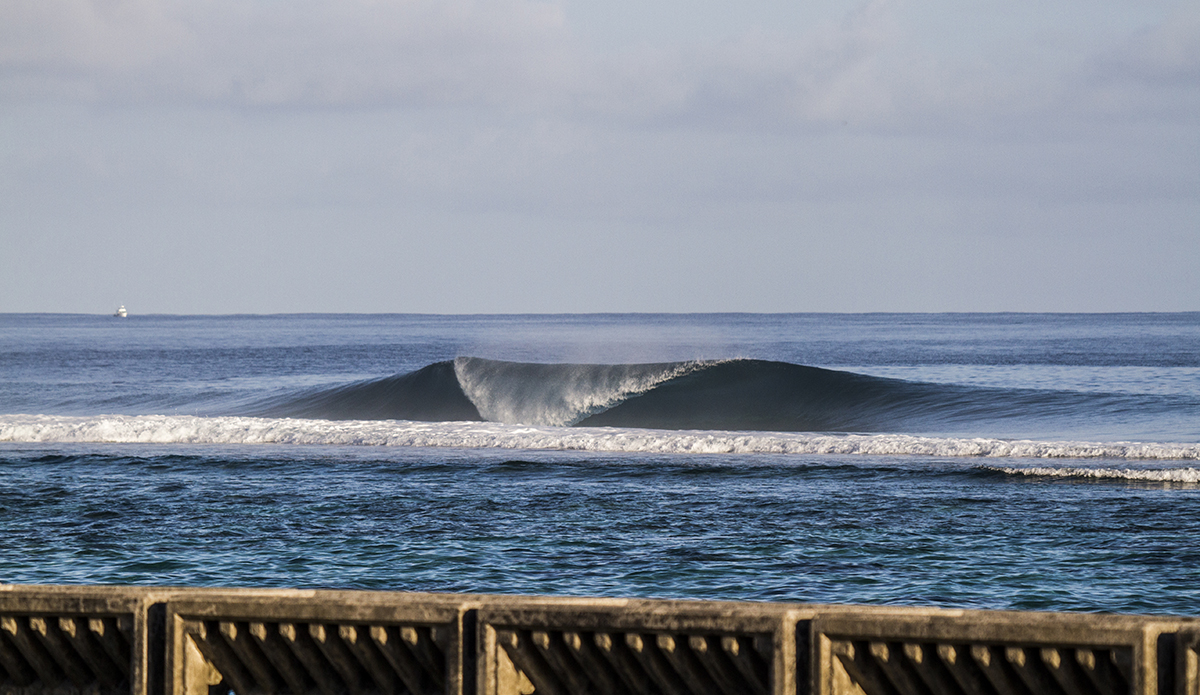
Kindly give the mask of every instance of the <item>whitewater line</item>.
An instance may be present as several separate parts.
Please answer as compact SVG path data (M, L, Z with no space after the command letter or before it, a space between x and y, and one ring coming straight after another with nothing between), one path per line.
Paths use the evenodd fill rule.
M74 417L39 415L0 415L0 442L27 443L119 443L274 444L567 450L616 453L913 455L962 458L1107 459L1177 461L1200 461L1200 443L1087 442L1015 440L984 438L947 438L894 434L850 434L659 430L624 428L574 428L509 425L485 422L431 422L360 420L338 421L279 418L172 416L167 415Z

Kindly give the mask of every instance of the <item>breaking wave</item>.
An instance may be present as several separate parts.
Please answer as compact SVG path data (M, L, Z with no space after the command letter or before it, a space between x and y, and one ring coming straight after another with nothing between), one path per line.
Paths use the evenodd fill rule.
M454 370L461 389L477 408L483 419L495 422L563 426L574 425L651 391L662 384L699 370L707 370L720 363L685 362L676 363L599 365L518 363L459 356L454 362Z
M1027 436L1033 433L1080 431L1080 424L1136 421L1149 415L1200 413L1200 404L1181 396L1089 393L1030 389L1004 389L907 381L779 362L746 359L622 365L520 363L460 356L413 372L280 397L235 414L344 420L482 421L539 426L563 426L805 432L981 432Z

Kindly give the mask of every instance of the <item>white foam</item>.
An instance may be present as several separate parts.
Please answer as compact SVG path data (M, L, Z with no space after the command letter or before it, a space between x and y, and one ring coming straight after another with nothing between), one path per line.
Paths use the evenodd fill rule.
M624 428L575 428L509 425L485 422L339 421L240 417L132 416L65 417L41 415L0 415L0 442L77 443L93 442L136 443L286 444L528 449L638 453L749 454L757 453L798 454L918 455L944 457L1032 458L1051 459L1200 460L1200 444L1174 443L1013 441L981 438L942 438L892 434L874 435L705 431L676 431Z
M1095 479L1102 480L1124 480L1154 482L1185 483L1200 483L1200 469L1192 468L1148 469L1114 468L1056 467L998 467L986 466L985 469L993 470L1016 476Z

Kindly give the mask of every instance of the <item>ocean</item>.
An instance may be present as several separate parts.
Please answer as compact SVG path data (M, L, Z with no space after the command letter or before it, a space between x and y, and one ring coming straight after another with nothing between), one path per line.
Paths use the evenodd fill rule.
M125 317L52 314L0 314L0 582L337 588L912 605L1200 615L1200 314L763 314L142 316Z

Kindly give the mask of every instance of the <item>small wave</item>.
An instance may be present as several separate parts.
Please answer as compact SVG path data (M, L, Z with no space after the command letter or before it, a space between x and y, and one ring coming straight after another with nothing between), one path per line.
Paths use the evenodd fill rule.
M938 457L1163 460L1200 460L1200 444L1116 442L1112 443L927 437L898 434L865 435L771 432L685 431L606 427L533 427L484 422L433 422L362 420L326 420L254 417L138 416L67 417L43 415L0 415L0 442L52 443L145 443L278 444L522 449L636 453L916 455Z
M1200 469L1192 468L1150 469L1124 468L1052 467L1007 467L985 466L981 468L1013 476L1061 478L1068 479L1119 480L1145 482L1157 482L1195 484L1200 483Z

